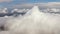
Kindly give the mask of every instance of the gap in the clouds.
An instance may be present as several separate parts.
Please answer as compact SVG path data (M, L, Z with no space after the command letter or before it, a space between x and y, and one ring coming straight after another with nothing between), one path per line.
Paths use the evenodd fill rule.
M60 0L14 0L14 2L26 3L37 3L46 2L44 3L49 2L59 2Z

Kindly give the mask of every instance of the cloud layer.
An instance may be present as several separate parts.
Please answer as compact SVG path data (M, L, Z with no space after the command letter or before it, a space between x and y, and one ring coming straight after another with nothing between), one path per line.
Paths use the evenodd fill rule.
M2 2L10 2L14 0L0 0L0 4Z
M49 2L47 3L31 3L19 4L13 5L13 8L19 7L22 8L20 7L25 8L29 8L27 7L31 8L29 7L36 5L42 7L60 7L60 2Z

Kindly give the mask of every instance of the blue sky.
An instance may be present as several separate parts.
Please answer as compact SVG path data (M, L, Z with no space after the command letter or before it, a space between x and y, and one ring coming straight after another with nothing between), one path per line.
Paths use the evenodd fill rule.
M6 2L0 2L0 7L4 7L4 6L6 7L9 6L7 7L18 4L30 3L42 3L53 2L60 2L60 0L14 0L12 1L8 0L11 2L7 2L4 0L2 0Z

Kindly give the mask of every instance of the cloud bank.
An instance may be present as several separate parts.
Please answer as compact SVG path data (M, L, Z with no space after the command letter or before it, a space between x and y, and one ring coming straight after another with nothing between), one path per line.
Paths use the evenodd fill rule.
M14 0L0 0L0 3L5 2L10 2Z
M59 28L60 24L60 16L55 15L53 14L45 13L41 12L37 6L36 6L34 7L30 10L27 12L29 13L25 13L27 14L23 17L25 18L19 18L21 17L17 18L13 18L13 17L8 19L6 24L5 25L5 29L12 32L14 34L18 33L18 34L22 33L23 34L42 34L40 33L44 34L48 34L46 33L51 34L53 33L56 34L60 33L59 30L60 32L60 26ZM18 32L17 33L17 31L18 31ZM43 32L42 33L42 31L43 31Z
M13 8L19 7L22 8L20 7L26 8L36 5L42 7L60 7L60 2L49 2L47 3L27 3L19 4L13 5Z

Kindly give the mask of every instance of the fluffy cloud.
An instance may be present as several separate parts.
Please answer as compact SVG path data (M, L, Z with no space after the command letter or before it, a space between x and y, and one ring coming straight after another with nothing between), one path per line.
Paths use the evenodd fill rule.
M10 2L14 0L0 0L0 4L2 2Z
M15 18L10 18L7 20L7 24L5 24L5 29L9 31L10 31L15 34L18 33L19 34L19 33L26 34L38 34L43 33L41 34L47 34L48 32L48 34L52 33L56 33L56 34L60 33L59 30L60 32L60 16L55 15L47 13L40 12L37 6L33 7L30 11L29 9L28 14L26 12L26 16L23 17L25 18L19 18L21 17L17 18L19 17ZM17 31L18 31L19 32L17 32ZM44 32L42 32L42 31L43 31Z

